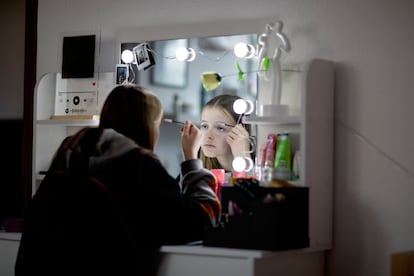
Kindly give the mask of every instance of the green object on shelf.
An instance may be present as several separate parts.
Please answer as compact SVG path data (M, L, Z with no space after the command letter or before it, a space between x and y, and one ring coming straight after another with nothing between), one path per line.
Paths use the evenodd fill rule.
M266 55L263 59L262 64L263 64L263 68L266 72L269 68L269 57L267 56Z
M290 140L289 133L285 132L285 133L278 134L277 138L276 149L274 165L275 168L280 168L281 166L281 160L284 160L284 165L287 169L291 170L291 155Z

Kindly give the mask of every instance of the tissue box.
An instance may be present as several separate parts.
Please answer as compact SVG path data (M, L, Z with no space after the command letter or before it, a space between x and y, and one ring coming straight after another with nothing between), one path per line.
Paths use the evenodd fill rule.
M223 247L277 251L278 250L295 249L309 247L308 205L309 197L309 191L308 187L261 187L252 183L249 179L245 185L236 182L234 186L226 187L222 187L221 199L223 212L221 225L217 228L211 228L205 229L203 242L205 246Z

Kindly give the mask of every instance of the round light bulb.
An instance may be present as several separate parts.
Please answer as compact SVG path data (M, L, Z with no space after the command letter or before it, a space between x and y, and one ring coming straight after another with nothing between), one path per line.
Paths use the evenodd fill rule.
M253 168L253 162L251 158L245 157L239 157L241 156L237 157L232 161L232 166L234 170L234 171L238 172L249 171Z
M181 46L176 49L176 56L177 60L183 61L187 58L189 53L188 52L187 48L186 48L182 46Z
M190 48L186 48L182 46L181 46L176 49L176 59L182 61L193 61L195 58L195 53L194 49Z
M236 99L238 100L234 101L233 105L233 109L236 114L242 114L246 111L247 107L247 106L246 102L242 99Z
M130 50L124 50L121 55L121 58L124 63L129 64L133 62L133 52Z
M249 58L253 57L254 53L254 48L252 45L241 42L240 42L236 44L234 48L234 53L237 57L242 58Z
M236 114L250 114L253 112L254 106L253 102L249 100L239 99L237 99L233 104L233 109Z

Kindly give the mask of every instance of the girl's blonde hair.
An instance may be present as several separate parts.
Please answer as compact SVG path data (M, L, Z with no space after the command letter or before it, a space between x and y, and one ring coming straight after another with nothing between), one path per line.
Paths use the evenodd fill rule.
M242 99L238 96L229 94L221 94L211 99L204 105L203 110L206 108L212 108L221 110L231 118L233 119L232 125L238 123L240 115L234 112L233 103L238 99ZM211 158L204 155L204 154L201 148L199 152L199 158L203 161L203 166L208 169L215 169L222 168L220 164L216 158ZM246 125L245 127L249 134L251 133L250 125Z

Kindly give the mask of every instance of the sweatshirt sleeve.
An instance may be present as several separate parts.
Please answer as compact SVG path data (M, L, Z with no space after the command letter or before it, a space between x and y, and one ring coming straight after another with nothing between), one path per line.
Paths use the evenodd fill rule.
M221 205L216 193L217 189L217 182L214 175L207 169L203 168L201 160L197 159L182 161L181 168L181 186L183 195L187 197L192 201L198 204L201 208L209 217L213 227L217 226L220 218L221 210Z

